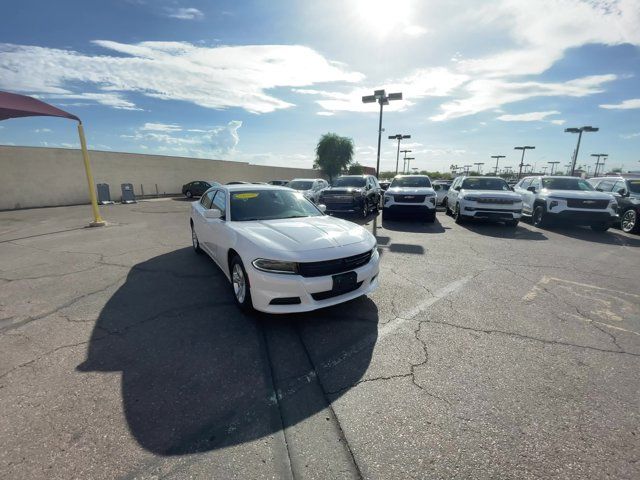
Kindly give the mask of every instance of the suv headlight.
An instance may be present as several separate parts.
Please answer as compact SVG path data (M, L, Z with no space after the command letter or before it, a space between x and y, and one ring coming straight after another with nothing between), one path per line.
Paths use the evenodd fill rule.
M256 269L263 271L272 273L291 274L296 274L298 269L297 268L297 263L293 262L266 259L258 258L253 261L252 264Z

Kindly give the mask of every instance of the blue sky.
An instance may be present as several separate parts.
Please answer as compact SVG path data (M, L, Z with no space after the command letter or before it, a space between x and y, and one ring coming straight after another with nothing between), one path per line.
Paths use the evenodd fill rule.
M385 108L381 169L395 168L395 143L385 138L395 132L413 135L406 143L420 169L447 170L449 166L485 162L485 170L493 165L490 155L507 155L501 164L515 166L519 159L514 145L536 145L525 160L539 167L549 161L568 162L576 142L575 135L564 133L564 127L596 125L601 131L584 135L578 163L593 165L590 153L609 153L606 165L640 170L640 0L559 0L478 2L474 0L437 1L387 0L263 1L111 0L106 2L7 0L0 38L0 89L34 95L82 117L90 145L95 149L237 160L263 164L311 167L318 136L329 131L354 138L357 162L374 167L377 136L377 105L362 105L360 98L378 88L403 92L404 99ZM33 118L4 121L0 125L0 144L67 147L77 145L74 125L61 119Z

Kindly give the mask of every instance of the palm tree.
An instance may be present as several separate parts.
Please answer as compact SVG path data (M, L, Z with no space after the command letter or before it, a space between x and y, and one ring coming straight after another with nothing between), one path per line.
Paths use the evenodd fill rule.
M353 139L346 137L342 137L334 133L327 133L321 136L316 148L316 159L314 163L314 168L318 168L322 170L325 175L329 177L330 183L335 175L339 175L352 161L354 150Z

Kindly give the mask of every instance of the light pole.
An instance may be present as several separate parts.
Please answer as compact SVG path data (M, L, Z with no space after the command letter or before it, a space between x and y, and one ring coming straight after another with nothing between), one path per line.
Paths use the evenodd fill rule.
M604 162L608 156L608 154L605 154L601 153L599 154L591 154L592 157L597 157L596 163L593 176L596 177L597 175L598 169L600 165L604 166ZM600 160L601 157L605 157L601 163Z
M469 174L469 170L472 165L465 165L463 166L464 170L466 176L467 175Z
M410 162L416 158L414 157L406 157L405 161L407 162L403 171L403 174L409 173Z
M524 159L525 151L531 149L535 149L535 146L522 146L518 147L514 147L515 150L522 150L522 154L521 161L519 167L519 171L517 179L520 180L522 172L522 168L524 165ZM531 165L526 165L529 166Z
M494 155L490 157L496 159L495 174L497 177L498 173L498 164L500 159L506 157L503 155Z
M575 168L577 161L582 133L585 132L597 132L600 128L589 126L585 126L578 128L565 128L565 133L578 133L578 139L577 144L572 161L571 170L571 176L575 175L574 174Z
M389 139L395 139L398 141L397 148L396 172L396 176L398 174L399 162L400 144L402 139L410 139L412 135L397 134L392 136L388 136Z
M409 153L413 151L411 150L407 149L400 151L404 154L403 165L403 174L406 166L406 163L407 153Z
M484 165L484 162L477 162L473 164L477 167L477 170L476 170L479 176L481 173L481 166Z
M546 171L548 167L549 166L545 166L541 167L541 168L543 175L546 175Z
M378 102L380 106L378 136L376 171L376 177L379 177L380 169L380 154L381 142L382 124L383 106L388 104L389 101L402 100L402 92L394 93L389 93L387 96L384 88L380 90L375 90L373 95L362 96L362 103L373 103Z
M554 174L555 166L559 164L561 162L557 161L548 161L550 162L546 162L551 165L551 168L550 175L552 175Z

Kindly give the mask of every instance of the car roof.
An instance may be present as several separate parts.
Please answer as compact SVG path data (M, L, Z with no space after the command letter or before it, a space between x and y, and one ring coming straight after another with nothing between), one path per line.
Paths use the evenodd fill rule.
M421 177L428 178L428 175L418 174L400 174L393 178L415 177L418 178L423 178Z
M231 185L224 185L214 188L226 190L230 192L240 191L244 191L251 190L249 191L262 190L283 190L292 191L287 187L277 185L261 184L233 184Z
M295 178L291 180L291 182L296 181L313 181L320 180L322 179L314 178Z

